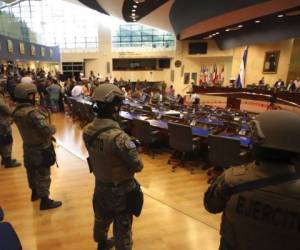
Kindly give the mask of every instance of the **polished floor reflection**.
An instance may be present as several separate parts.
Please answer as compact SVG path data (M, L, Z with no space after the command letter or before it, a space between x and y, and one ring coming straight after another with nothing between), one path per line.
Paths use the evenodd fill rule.
M87 166L84 160L86 154L81 137L81 130L79 126L73 123L71 119L61 114L52 116L52 121L57 127L57 138L59 144L56 148L58 156L59 168L52 167L52 178L51 197L63 200L63 206L56 210L39 212L39 202L32 203L29 201L30 197L25 171L23 167L15 169L0 169L0 205L4 208L6 215L6 220L12 223L19 235L25 250L46 249L95 249L96 245L92 239L92 232L93 216L91 203L94 181L93 176L89 174ZM170 166L167 165L168 153L158 154L154 160L147 155L142 155L145 166L144 171L137 176L143 187L145 194L145 205L141 218L135 219L133 232L134 242L134 249L143 250L153 249L158 250L170 249L203 250L218 250L220 216L208 214L202 206L203 194L207 187L205 172L198 170L194 176L186 169L177 169L175 173L171 172ZM15 143L14 148L14 154L20 161L22 158L22 148L19 135L14 128Z

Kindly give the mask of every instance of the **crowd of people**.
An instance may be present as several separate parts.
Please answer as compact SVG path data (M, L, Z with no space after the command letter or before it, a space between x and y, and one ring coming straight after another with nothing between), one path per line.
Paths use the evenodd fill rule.
M281 78L276 81L273 86L273 88L280 91L295 92L300 92L300 77L296 77L296 79L295 80L291 79L288 83L285 83ZM263 76L259 81L258 83L258 87L262 89L264 89L266 86L265 80Z

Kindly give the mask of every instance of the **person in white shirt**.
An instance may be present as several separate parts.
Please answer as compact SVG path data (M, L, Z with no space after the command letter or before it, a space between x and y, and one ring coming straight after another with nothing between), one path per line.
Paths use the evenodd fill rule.
M29 72L27 72L24 77L21 78L21 83L28 83L26 84L30 83L33 83L33 78L32 80L31 73Z
M73 97L77 97L81 95L83 95L83 87L81 83L77 83L77 85L72 89L71 94Z
M121 89L124 94L125 99L129 98L128 97L128 93L125 88L126 87L122 87L122 89Z
M295 81L294 82L295 85L297 90L299 90L300 88L300 77L297 77Z
M193 93L191 96L191 102L194 103L198 97L199 100L200 99L199 95L197 93Z

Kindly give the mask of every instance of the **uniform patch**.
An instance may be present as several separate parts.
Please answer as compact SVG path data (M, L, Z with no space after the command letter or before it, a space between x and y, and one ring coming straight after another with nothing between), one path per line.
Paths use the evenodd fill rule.
M128 139L125 143L126 148L129 149L135 149L136 147L135 143L133 141L129 140Z

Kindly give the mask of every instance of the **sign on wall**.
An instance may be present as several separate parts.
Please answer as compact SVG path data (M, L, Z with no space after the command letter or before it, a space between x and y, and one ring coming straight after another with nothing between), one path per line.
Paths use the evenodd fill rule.
M45 48L43 47L41 47L41 56L44 57L45 57Z
M25 54L25 44L22 42L20 42L19 45L20 54L23 55Z
M31 45L31 56L36 56L36 49L34 45Z
M10 40L8 39L7 41L8 53L13 53L14 47L13 49L13 44L12 40Z

